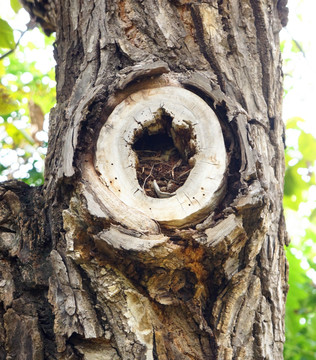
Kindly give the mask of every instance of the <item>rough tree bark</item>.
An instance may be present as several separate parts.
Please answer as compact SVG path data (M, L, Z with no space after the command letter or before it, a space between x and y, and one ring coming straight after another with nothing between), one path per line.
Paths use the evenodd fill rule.
M56 30L57 106L51 111L49 142L44 187L34 188L15 181L1 184L0 331L0 359L282 359L284 336L284 306L287 289L287 265L284 253L286 239L282 209L284 130L281 118L282 76L278 34L287 17L286 0L217 0L199 1L177 0L23 0L24 5L48 33ZM155 185L156 195L149 194L136 178L141 171L135 148L137 140L159 134L163 145L168 137L179 154L179 164L183 161L191 172L184 184L172 191Z

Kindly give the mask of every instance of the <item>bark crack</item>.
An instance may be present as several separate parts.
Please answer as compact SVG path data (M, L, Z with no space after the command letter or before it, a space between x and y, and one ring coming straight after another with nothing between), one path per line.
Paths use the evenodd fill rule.
M225 79L224 79L222 71L218 62L216 59L215 49L213 47L212 43L206 44L205 39L201 14L200 13L200 6L192 3L191 9L191 13L196 32L196 40L200 48L201 52L210 65L212 69L217 77L218 83L222 91L225 93L226 89Z
M272 60L271 53L272 49L268 37L268 28L267 30L265 15L262 2L257 0L250 0L255 20L255 24L257 36L257 47L260 59L262 72L262 90L267 106L269 106L270 98L270 89L272 84L271 77L271 70L270 68Z

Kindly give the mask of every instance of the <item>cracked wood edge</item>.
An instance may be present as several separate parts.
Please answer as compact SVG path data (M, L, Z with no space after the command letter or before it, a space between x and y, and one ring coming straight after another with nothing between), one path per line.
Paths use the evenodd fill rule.
M140 91L132 94L116 107L102 128L98 139L95 162L97 171L101 174L101 180L111 193L136 212L140 212L166 226L188 226L198 222L217 206L218 202L225 190L225 179L224 175L227 164L226 150L220 125L214 112L204 101L192 92L178 87L170 86ZM189 161L194 164L190 174L184 185L179 188L172 197L158 199L147 196L139 185L136 175L136 156L131 147L137 134L147 128L150 134L156 133L159 125L154 115L162 108L173 118L171 132L177 134L178 130L192 129L193 134L187 146L194 146L196 153ZM176 134L173 142L177 145Z

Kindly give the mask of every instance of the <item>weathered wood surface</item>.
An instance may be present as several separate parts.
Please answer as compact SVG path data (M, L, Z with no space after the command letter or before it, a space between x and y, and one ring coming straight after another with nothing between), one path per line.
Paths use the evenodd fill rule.
M284 305L287 289L287 265L284 253L286 238L282 209L284 130L281 118L282 76L278 34L286 19L286 1L256 0L193 1L179 0L138 1L134 0L97 1L73 0L23 0L24 4L48 32L56 30L57 104L51 113L49 141L44 188L31 188L16 182L3 183L0 194L0 270L0 359L17 359L282 359L284 336ZM101 130L122 102L140 91L156 91L165 87L184 89L204 102L217 115L225 146L225 170L216 174L225 178L226 190L200 219L178 223L144 213L121 201L103 181L94 164Z
M199 97L193 93L178 87L171 86L139 91L132 94L116 107L101 130L98 139L95 160L95 165L100 174L104 184L113 194L131 208L133 213L130 218L138 216L139 211L162 224L171 227L189 226L195 224L201 220L216 207L225 190L226 150L220 124L213 110ZM142 132L151 135L156 134L163 130L159 112L165 111L172 118L170 126L170 134L177 149L192 165L192 169L187 180L172 196L158 199L147 196L137 180L136 169L137 156L132 146L136 139ZM112 208L112 212L121 212L121 207L119 203L117 209Z

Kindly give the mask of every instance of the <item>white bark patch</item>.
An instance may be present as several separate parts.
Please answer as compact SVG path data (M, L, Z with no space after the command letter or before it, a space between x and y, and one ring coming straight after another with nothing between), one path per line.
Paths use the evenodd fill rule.
M83 357L84 360L120 360L121 358L117 353L115 349L112 347L110 343L87 343L81 342L83 343L77 344L75 346L76 348Z
M168 86L159 88L138 91L127 98L116 107L101 130L97 144L95 167L101 175L101 180L114 196L118 198L129 207L135 210L135 214L140 212L157 221L167 226L185 226L198 222L215 208L224 190L224 174L226 167L226 153L223 136L219 122L215 114L208 104L198 96L187 90L178 87ZM158 118L161 112L167 113L172 119L170 132L175 146L184 157L194 148L193 155L187 161L193 166L189 176L183 185L175 191L175 195L167 198L154 198L147 196L137 180L136 171L137 157L131 146L145 133L152 135L159 133L162 129ZM182 139L183 133L190 134L190 138L184 145Z
M237 218L234 214L231 214L217 225L214 227L206 230L205 232L207 236L207 239L204 244L210 246L215 246L226 237L231 236L229 237L233 239L243 231L242 224L242 220L241 218Z
M0 271L1 275L0 286L0 300L4 307L6 309L12 306L12 302L14 298L15 288L14 280L13 279L12 270L10 265L9 262L2 260L0 263Z
M125 234L117 229L113 225L109 230L105 230L98 234L99 238L107 243L114 248L127 250L142 251L150 251L154 247L161 245L167 241L169 238L162 235L153 236L155 235L150 236L146 236L143 238L138 237L127 234Z
M125 315L128 320L128 324L137 338L147 349L146 356L146 360L153 360L153 326L151 320L152 314L150 310L150 304L148 300L135 291L131 290L126 290L125 292L128 311L126 311Z

